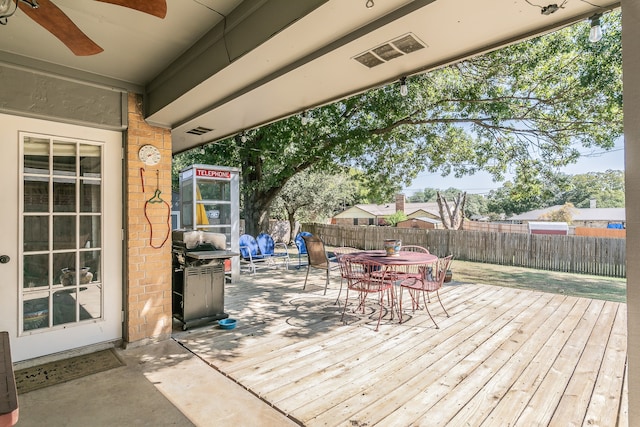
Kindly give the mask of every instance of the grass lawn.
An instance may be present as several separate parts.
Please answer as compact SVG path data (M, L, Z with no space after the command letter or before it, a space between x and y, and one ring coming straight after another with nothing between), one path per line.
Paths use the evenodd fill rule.
M607 300L617 302L626 302L626 278L617 278L551 271L509 266L454 260L452 264L453 279L448 285L454 285L458 283L477 283L541 291L595 299ZM289 251L291 259L297 261L297 251ZM326 251L331 252L334 248L327 246ZM306 254L303 259L306 264Z
M453 279L449 284L464 283L478 283L542 291L596 299L600 299L618 302L626 302L626 279L539 270L534 269L478 263L454 260L452 264Z

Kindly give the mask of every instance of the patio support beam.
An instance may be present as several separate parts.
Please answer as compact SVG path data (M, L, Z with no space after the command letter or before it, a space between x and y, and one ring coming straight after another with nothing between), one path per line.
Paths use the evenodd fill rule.
M624 97L624 131L625 153L625 189L627 228L627 297L628 317L627 321L628 335L629 420L628 426L640 426L640 407L635 403L640 402L640 345L640 250L640 180L640 3L636 0L622 0L622 30Z

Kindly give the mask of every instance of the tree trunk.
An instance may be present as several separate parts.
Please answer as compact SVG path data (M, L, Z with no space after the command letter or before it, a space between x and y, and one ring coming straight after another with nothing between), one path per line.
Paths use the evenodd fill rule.
M451 229L451 213L446 198L437 191L437 201L439 209L440 216L442 221L442 223L445 229ZM446 208L447 212L445 215L445 209Z
M269 209L273 200L278 193L280 187L276 188L272 187L264 187L260 185L264 181L263 170L263 162L260 156L254 151L250 150L245 156L241 164L241 169L242 191L244 203L244 211L245 233L255 237L262 232L269 232Z
M445 229L451 229L456 230L461 229L464 221L464 206L466 202L466 192L460 193L455 197L453 211L452 211L451 207L445 197L438 192L437 195L437 201L442 222Z
M294 242L296 230L295 229L296 225L295 212L292 212L287 210L288 222L289 222L290 230L290 239L288 243L290 244Z
M462 198L460 206L460 221L457 229L463 229L463 226L465 218L464 208L466 203L466 192L462 193Z
M268 205L264 206L258 193L244 194L245 203L244 207L245 233L255 237L262 232L268 232L269 228Z

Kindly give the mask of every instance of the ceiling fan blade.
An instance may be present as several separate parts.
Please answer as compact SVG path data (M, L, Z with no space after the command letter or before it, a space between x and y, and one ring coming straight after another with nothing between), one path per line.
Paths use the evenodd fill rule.
M165 18L167 10L166 0L143 0L145 1L137 0L97 0L99 1L116 5L132 9L152 15L162 19Z
M18 5L23 12L37 23L47 30L61 41L77 56L87 56L97 54L104 50L95 43L75 25L67 15L49 0L38 0L39 7L35 10L22 2L18 1Z

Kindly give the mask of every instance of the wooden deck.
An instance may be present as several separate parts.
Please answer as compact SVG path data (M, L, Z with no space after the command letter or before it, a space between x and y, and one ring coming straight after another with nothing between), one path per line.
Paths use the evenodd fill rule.
M225 310L240 322L235 330L226 331L210 326L175 333L173 337L207 362L302 425L309 426L558 426L589 425L606 427L627 425L626 350L626 304L475 284L451 284L441 291L442 301L452 317L447 318L437 302L428 305L441 328L436 330L425 312L406 311L405 324L390 320L387 314L376 333L377 307L370 300L367 315L357 315L348 311L345 324L340 321L344 292L340 306L334 305L340 278L333 276L327 297L322 295L322 273L316 269L306 291L302 291L305 271L260 271L254 276L243 275L240 282L226 287Z

